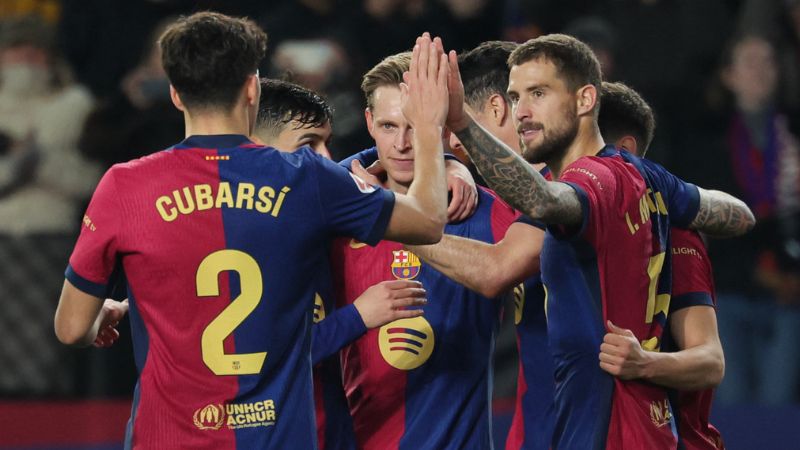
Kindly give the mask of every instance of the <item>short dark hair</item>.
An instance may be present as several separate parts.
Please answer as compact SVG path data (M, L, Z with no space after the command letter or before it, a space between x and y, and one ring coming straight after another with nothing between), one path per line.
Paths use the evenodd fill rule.
M461 54L458 59L459 68L466 95L466 102L474 109L481 109L486 99L495 94L501 95L508 101L507 93L509 74L507 62L510 55L518 45L514 42L504 41L485 41L473 49Z
M201 12L180 18L166 29L159 39L159 43L162 53L162 64L169 80L181 97L182 102L189 108L214 108L231 109L247 77L255 73L266 52L267 36L255 23L248 19L230 17L222 14L210 12Z
M581 87L589 84L594 85L599 92L601 88L602 75L600 65L594 53L588 45L571 36L560 34L549 34L529 40L518 46L508 58L508 68L523 64L529 61L544 58L553 63L569 89L575 91Z
M385 58L366 73L363 77L361 85L362 92L364 93L368 109L373 107L373 97L375 92L379 87L386 86L399 86L403 81L403 73L409 70L412 56L412 52L402 52Z
M256 121L256 128L273 137L281 133L290 122L295 121L299 122L299 128L323 126L327 122L333 124L333 113L332 109L323 97L311 90L296 84L286 81L262 78L260 81L261 87L260 105Z
M606 141L616 141L626 135L631 135L637 140L640 156L644 156L653 138L655 129L655 119L652 109L642 97L633 89L622 83L603 82L601 92L601 106L598 122L601 134Z

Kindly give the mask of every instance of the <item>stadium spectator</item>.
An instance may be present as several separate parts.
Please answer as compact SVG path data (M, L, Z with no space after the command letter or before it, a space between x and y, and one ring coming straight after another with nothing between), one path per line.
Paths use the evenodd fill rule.
M0 157L2 164L17 165L15 158L29 161L36 160L35 170L28 165L29 174L0 200L0 233L11 234L54 233L68 233L75 230L75 223L84 200L90 195L101 174L99 166L83 157L77 148L78 135L93 104L92 98L86 89L72 81L69 69L57 53L53 37L54 30L36 17L30 16L2 24L0 36L0 131L11 139L10 150Z

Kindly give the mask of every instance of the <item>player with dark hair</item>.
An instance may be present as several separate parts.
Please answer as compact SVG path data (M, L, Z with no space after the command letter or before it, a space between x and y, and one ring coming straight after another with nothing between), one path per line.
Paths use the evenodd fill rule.
M653 139L656 123L652 109L634 90L622 83L603 82L601 89L601 106L598 122L599 129L604 139L610 142L614 142L617 147L644 157Z
M398 448L491 448L491 357L494 333L499 321L500 299L486 298L447 278L397 243L384 241L372 249L354 240L339 240L333 247L332 264L339 308L345 307L364 289L380 281L396 279L420 281L426 289L428 301L419 317L395 321L366 333L341 350L344 382L359 448L372 449ZM386 58L363 76L362 89L367 100L366 122L387 176L386 186L402 193L417 175L411 171L419 164L415 145L410 139L419 124L404 118L401 111L403 73L408 70L411 54L401 53ZM487 242L497 241L516 217L516 212L482 188L476 213L466 220L446 225L446 232Z
M724 448L719 431L710 424L709 420L714 387L721 382L724 371L724 355L718 332L715 310L716 300L711 263L701 237L694 231L672 228L670 232L672 255L672 296L670 300L666 334L660 352L645 351L629 330L612 327L604 338L600 354L601 368L622 379L639 379L671 388L670 401L676 418L679 444L679 448L690 450L711 450ZM606 140L631 153L645 155L654 133L655 122L651 108L633 89L621 83L602 82L602 106L599 119L600 132Z
M170 93L174 105L184 113L187 139L169 149L111 168L102 179L84 216L82 231L72 255L55 318L55 334L65 344L86 345L94 340L98 331L125 311L121 303L100 300L109 294L117 274L125 272L136 361L140 373L126 439L126 447L157 448L284 448L288 443L299 448L317 447L311 393L310 334L316 275L327 263L327 242L340 234L373 244L384 238L417 243L438 241L445 219L446 204L441 132L447 109L446 68L441 51L431 44L415 63L408 81L413 94L404 99L404 112L418 125L413 137L420 164L415 168L417 179L405 195L375 188L307 149L288 154L254 144L246 137L253 132L260 94L257 68L266 50L266 36L252 21L205 12L179 19L166 30L160 41L164 68L171 82Z
M311 90L290 82L271 79L262 79L260 104L253 135L255 139L268 146L284 151L293 151L307 145L316 153L331 160L331 154L328 148L332 136L333 110L323 97Z
M597 125L601 76L598 62L588 46L566 35L545 35L522 44L509 56L509 95L522 144L524 160L481 127L463 108L464 91L459 79L456 52L451 52L450 106L447 124L461 140L484 179L515 208L548 225L542 255L542 278L547 291L548 334L555 361L555 424L553 448L670 448L678 444L670 428L671 418L666 390L648 383L616 379L600 369L596 359L607 325L629 329L646 349L658 350L668 310L670 267L668 232L670 224L689 226L721 236L739 235L752 227L754 220L746 205L725 193L703 190L677 179L659 166L605 146ZM545 162L556 181L548 181L528 164Z

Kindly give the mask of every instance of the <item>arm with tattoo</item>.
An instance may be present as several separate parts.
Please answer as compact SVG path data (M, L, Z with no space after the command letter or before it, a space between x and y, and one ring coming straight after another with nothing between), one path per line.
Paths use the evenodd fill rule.
M700 205L697 215L689 227L714 237L732 237L741 235L752 229L755 224L755 219L751 211L744 202L724 192L713 190L700 189Z
M541 220L548 224L573 225L579 224L582 218L581 206L576 192L566 184L548 181L529 164L511 149L492 135L473 120L469 120L468 125L456 133L467 151L476 167L488 184L499 196L513 207L535 219Z

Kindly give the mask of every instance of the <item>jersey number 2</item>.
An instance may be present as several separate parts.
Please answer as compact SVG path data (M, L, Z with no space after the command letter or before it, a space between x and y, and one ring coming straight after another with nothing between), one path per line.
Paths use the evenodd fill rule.
M230 270L238 272L240 281L240 294L204 329L201 340L202 360L215 375L243 375L260 373L268 352L229 354L224 353L223 341L255 310L261 299L263 291L261 271L256 261L249 254L236 250L225 249L211 253L199 265L196 275L197 297L212 297L219 296L219 282L218 277L221 272Z

